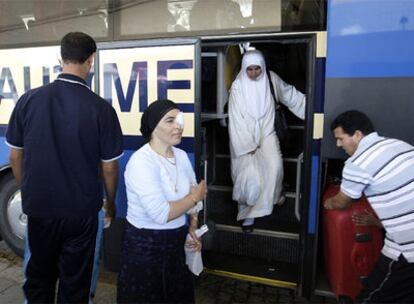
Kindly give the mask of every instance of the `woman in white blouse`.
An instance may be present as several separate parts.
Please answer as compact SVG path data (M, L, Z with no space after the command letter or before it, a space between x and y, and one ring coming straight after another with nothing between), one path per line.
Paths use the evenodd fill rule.
M244 53L241 69L231 88L229 100L229 129L232 175L234 185L233 192L233 199L239 202L239 209L237 220L243 220L242 227L244 232L249 232L253 230L254 219L268 215L272 213L274 204L279 203L285 199L281 194L282 190L283 170L282 157L278 138L274 128L275 110L274 101L271 93L270 84L272 84L275 92L275 97L299 118L304 119L306 102L305 95L298 91L292 86L284 82L276 73L269 71L271 79L267 77L265 59L260 51L255 50Z
M117 299L118 303L161 303L165 302L174 303L194 303L194 292L190 274L185 262L184 245L188 246L195 250L201 250L201 243L194 233L197 228L197 213L203 207L201 202L206 194L206 186L204 180L197 184L194 172L186 152L173 146L181 142L183 127L183 113L179 111L176 104L169 100L157 100L146 109L141 120L141 133L149 142L143 146L132 155L126 167L125 179L128 203L127 216L127 222L124 235L121 258L121 267L118 279L118 292ZM192 241L185 243L187 232L192 236ZM190 214L190 226L186 224L186 214Z

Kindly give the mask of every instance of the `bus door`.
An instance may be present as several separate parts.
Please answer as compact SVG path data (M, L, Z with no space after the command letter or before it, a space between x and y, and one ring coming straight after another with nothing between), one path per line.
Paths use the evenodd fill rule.
M315 213L316 201L311 200L311 178L318 178L312 175L312 167L315 160L317 169L320 161L313 159L314 147L313 131L315 106L315 69L317 34L269 35L263 37L241 36L204 39L202 43L202 73L201 120L203 139L203 146L199 151L203 151L207 169L205 173L209 191L204 211L204 221L209 225L210 233L203 237L203 258L206 271L219 275L297 290L301 293L303 280L310 267L304 263L304 256L309 255L309 242L317 242L313 235L314 227L309 225ZM267 68L275 72L286 82L293 85L307 96L306 118L303 122L285 109L289 125L290 138L282 147L284 173L285 177L283 183L286 201L282 206L275 206L272 215L256 219L254 232L244 234L237 219L237 203L232 198L233 183L231 176L231 163L229 147L227 101L231 84L240 70L241 56L240 49L247 45L261 51L265 56ZM262 176L266 179L266 172L261 172Z
M198 142L200 137L199 100L199 86L197 82L199 70L200 47L198 39L170 39L164 40L134 41L98 44L97 64L97 84L99 95L112 105L118 116L124 137L124 154L120 161L120 176L117 194L117 215L110 228L104 232L104 260L107 270L117 271L119 267L119 258L123 228L127 211L127 200L123 172L130 156L145 143L140 131L140 122L142 114L149 104L157 99L170 99L178 104L185 117L185 126L182 140L178 147L186 151L192 163L199 173L202 170Z

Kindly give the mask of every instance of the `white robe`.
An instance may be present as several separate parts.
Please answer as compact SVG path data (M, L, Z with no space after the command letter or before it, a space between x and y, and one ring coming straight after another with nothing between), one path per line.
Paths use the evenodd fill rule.
M275 107L273 98L266 98L266 112L258 119L254 118L245 103L247 98L243 98L242 82L238 77L232 84L229 101L229 126L231 161L232 177L234 185L233 192L233 199L239 202L239 209L237 220L266 216L272 213L274 204L278 201L282 191L283 171L282 157L279 142L274 130ZM306 101L305 95L298 91L292 86L284 82L278 75L271 71L271 79L275 92L276 98L298 117L304 120ZM271 96L269 85L265 95ZM256 150L254 154L249 153Z

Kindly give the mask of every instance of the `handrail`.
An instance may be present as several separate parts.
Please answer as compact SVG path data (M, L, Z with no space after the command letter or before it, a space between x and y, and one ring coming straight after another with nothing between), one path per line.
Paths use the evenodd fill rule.
M300 215L300 198L301 180L301 176L302 172L301 167L303 160L303 151L298 157L297 161L296 174L296 182L295 201L295 215L298 220L299 222L301 218Z
M203 224L206 224L207 222L207 196L206 196L203 202ZM204 160L204 180L207 186L207 169L208 161L206 160ZM208 196L208 193L207 194Z
M227 102L227 92L225 86L225 50L221 47L217 52L217 97L216 110L217 114L224 114L224 109ZM227 119L224 118L220 119L220 125L224 127L228 126L227 125L226 120Z

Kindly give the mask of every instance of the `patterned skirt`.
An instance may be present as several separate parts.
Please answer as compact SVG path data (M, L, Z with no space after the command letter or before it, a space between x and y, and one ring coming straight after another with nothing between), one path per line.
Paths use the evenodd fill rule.
M164 230L139 229L127 222L124 233L121 256L121 266L118 278L117 297L117 303L194 303L194 289L190 273L185 262L184 245L186 236L188 232L188 227L184 226L176 229Z

